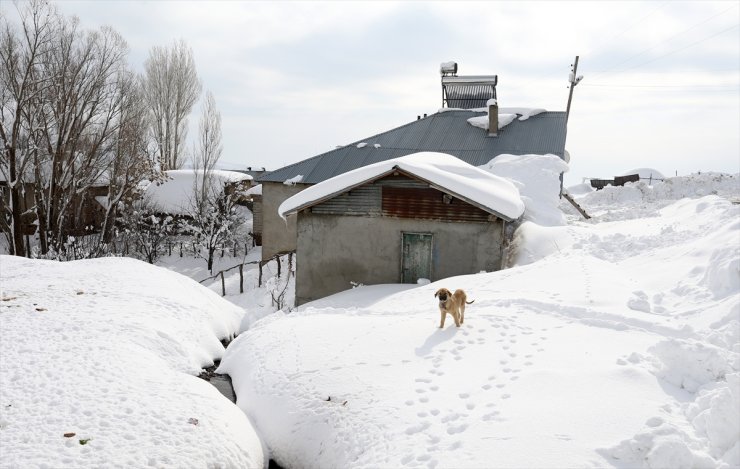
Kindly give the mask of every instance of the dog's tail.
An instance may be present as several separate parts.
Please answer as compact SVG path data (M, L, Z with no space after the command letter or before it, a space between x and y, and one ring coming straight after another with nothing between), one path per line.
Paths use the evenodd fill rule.
M466 301L466 304L470 304L474 303L475 300L470 300L472 301Z

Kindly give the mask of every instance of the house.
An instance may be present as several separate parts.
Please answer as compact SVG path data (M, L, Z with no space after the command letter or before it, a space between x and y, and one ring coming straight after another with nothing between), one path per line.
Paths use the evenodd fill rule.
M340 174L371 164L419 152L442 152L456 157L473 166L485 165L500 154L552 154L565 159L566 122L564 112L549 112L537 109L513 108L498 108L494 113L498 121L498 133L493 137L481 123L490 121L491 113L479 108L471 110L443 108L438 112L393 129L276 170L261 177L263 218L262 225L262 259L268 259L276 254L296 250L296 228L294 216L288 216L287 222L278 216L277 210L282 202L306 188Z
M457 275L497 270L501 267L506 241L506 224L519 218L524 213L524 205L515 186L507 180L470 165L453 156L441 153L421 152L372 164L341 174L310 187L286 200L279 208L280 217L296 216L297 235L296 306L350 288L352 282L366 284L399 283L415 283L421 279L436 280Z
M68 205L68 216L64 216L64 232L73 236L81 236L99 232L105 215L105 200L109 189L107 181L100 181L72 195L72 199ZM23 188L21 192L20 205L23 235L34 235L38 228L37 216L34 208L37 203L36 199L38 186L35 182L23 182ZM9 210L10 204L10 192L7 181L0 174L0 208L4 211ZM3 219L0 223L0 231L10 232L10 228L7 224L7 220ZM48 194L48 189L44 189L44 194Z
M262 196L262 185L259 184L252 187L244 193L248 200L248 207L252 212L253 216L252 237L254 246L262 246L262 229L263 223Z
M183 169L165 171L165 181L148 183L143 192L143 196L147 203L152 205L153 210L157 213L179 216L187 216L194 208L194 191L196 180L202 180L203 170ZM238 204L247 204L243 194L251 187L253 178L247 174L235 171L217 170L211 170L211 188L217 195L224 193L228 195L236 194Z

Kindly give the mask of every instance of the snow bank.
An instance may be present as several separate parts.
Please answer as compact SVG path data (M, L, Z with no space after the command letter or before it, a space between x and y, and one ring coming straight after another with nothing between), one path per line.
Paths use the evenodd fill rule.
M656 209L683 198L696 198L708 195L715 195L732 200L740 200L740 174L712 173L691 174L693 175L666 178L664 181L653 181L652 185L643 180L633 183L628 183L623 186L606 186L603 190L593 191L580 191L568 189L570 193L578 197L578 202L587 209L589 215L598 217L602 220L616 220L650 215Z
M399 169L437 186L452 194L475 202L492 212L508 220L518 219L524 211L524 205L515 186L507 180L472 166L450 155L433 152L421 152L365 166L334 177L306 189L284 201L277 210L281 217L306 207L318 201L340 194L360 185L374 180Z
M654 182L658 182L667 178L659 171L655 169L651 168L636 168L622 173L622 177L623 176L638 174L640 178L646 180L647 183Z
M243 312L204 287L183 276L132 259L112 258L61 263L0 256L0 338L0 443L3 467L83 467L126 466L185 467L200 466L261 467L263 463L261 444L248 420L210 384L194 376L225 353L220 341L231 336L238 330Z
M526 208L524 218L543 226L565 225L566 221L562 211L559 207L560 181L560 174L568 171L568 165L560 158L554 155L514 155L502 154L493 159L488 163L480 168L511 181L518 189Z

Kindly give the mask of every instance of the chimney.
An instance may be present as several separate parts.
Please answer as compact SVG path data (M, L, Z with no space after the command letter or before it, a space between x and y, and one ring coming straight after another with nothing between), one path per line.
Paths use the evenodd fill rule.
M497 137L498 129L498 107L496 99L490 99L487 101L489 122L488 129L488 137Z

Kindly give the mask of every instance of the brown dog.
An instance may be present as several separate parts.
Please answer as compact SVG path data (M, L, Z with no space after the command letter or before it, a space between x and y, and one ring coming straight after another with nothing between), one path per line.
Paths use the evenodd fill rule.
M439 298L439 306L441 317L440 328L443 328L447 313L450 314L453 318L457 327L464 323L464 316L466 304L471 304L475 301L466 301L466 294L462 289L458 289L452 294L447 288L440 288L434 295Z

